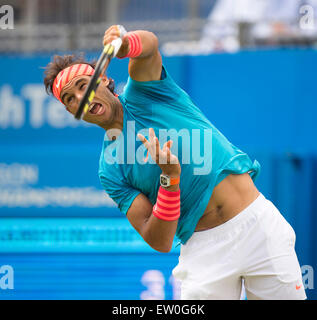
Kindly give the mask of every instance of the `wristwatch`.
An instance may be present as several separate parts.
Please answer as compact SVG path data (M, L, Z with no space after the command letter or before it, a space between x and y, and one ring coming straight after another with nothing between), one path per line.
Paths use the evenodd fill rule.
M180 180L180 177L174 178L170 177L170 176L163 174L161 174L160 177L160 185L165 188L170 186L179 184Z

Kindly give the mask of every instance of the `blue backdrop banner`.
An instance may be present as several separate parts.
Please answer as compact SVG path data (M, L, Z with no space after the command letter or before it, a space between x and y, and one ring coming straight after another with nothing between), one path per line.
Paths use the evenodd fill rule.
M40 296L64 298L67 294L49 281L50 272L64 279L71 274L72 262L86 265L80 272L94 269L94 263L108 272L97 272L93 282L81 281L82 294L77 294L73 298L124 298L118 290L111 293L108 284L111 280L118 289L122 279L122 293L130 285L133 293L127 293L126 298L140 298L145 285L139 283L145 272L156 269L156 264L162 267L144 277L156 279L168 285L171 270L177 262L177 248L165 258L148 247L133 229L102 189L98 176L98 165L104 133L102 129L75 120L55 98L47 96L43 83L43 69L50 60L51 56L0 56L1 75L0 83L0 265L14 265L16 272L16 286L21 285L17 292L0 290L0 298L23 298ZM203 111L208 118L231 142L261 163L262 171L256 183L259 190L277 206L296 231L296 248L302 269L309 299L317 299L317 293L311 275L317 268L317 239L315 230L317 226L317 125L317 99L315 85L317 50L277 50L273 51L240 52L235 54L218 54L204 56L163 57L163 63L176 82L189 93L193 100ZM128 76L128 60L114 59L107 74L115 80L118 94L122 91ZM161 298L173 297L173 286L169 285L169 290L161 289ZM122 265L131 263L135 268L135 273L129 274ZM67 283L74 292L80 276ZM137 276L137 282L129 283L126 277ZM35 268L38 264L40 271L37 275L28 270ZM88 53L88 59L97 58L99 53ZM56 269L49 268L56 257ZM31 282L26 277L38 278ZM150 265L145 269L142 261ZM67 270L62 274L64 262ZM104 285L103 294L98 291Z

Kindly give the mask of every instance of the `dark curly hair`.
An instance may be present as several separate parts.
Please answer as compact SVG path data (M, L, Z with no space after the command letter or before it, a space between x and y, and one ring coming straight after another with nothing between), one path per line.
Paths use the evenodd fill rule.
M44 83L46 91L49 95L53 95L53 83L55 79L59 72L68 67L72 65L82 63L90 65L94 69L97 61L87 62L82 54L78 55L72 54L74 55L62 55L64 56L56 55L54 56L52 61L46 67L44 73L45 77L44 79ZM114 95L115 93L114 91L115 87L114 80L109 77L109 83L107 87Z

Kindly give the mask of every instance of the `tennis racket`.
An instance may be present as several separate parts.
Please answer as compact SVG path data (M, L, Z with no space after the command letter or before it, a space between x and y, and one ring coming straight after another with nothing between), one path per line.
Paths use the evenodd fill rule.
M87 86L84 96L80 102L79 107L75 115L75 119L79 120L86 114L89 108L89 105L92 101L94 97L103 75L107 69L112 58L116 56L122 44L122 39L126 32L125 28L122 25L118 25L120 33L120 38L115 39L110 43L104 46L104 49L97 62L94 73L91 78Z

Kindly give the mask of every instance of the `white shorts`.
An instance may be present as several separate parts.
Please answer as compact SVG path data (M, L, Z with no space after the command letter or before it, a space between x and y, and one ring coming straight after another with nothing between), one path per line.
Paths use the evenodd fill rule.
M294 231L275 206L261 194L253 203L232 219L221 225L205 231L195 232L185 245L182 245L178 264L173 271L173 276L181 282L181 299L191 300L208 299L240 299L243 280L247 299L290 300L306 299L300 266L294 249L295 241L295 235Z

